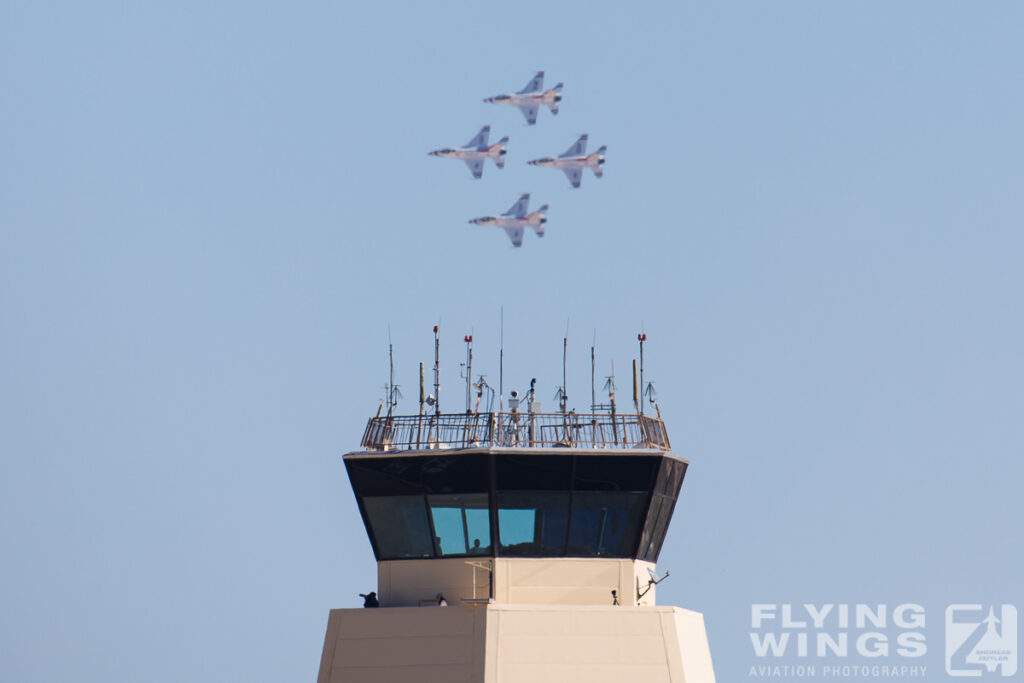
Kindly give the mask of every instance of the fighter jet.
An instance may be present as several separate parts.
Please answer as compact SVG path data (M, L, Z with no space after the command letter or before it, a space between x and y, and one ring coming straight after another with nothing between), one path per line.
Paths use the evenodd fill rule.
M544 75L544 71L539 71L523 89L513 94L504 94L486 98L483 102L514 106L518 107L526 119L529 125L535 125L540 105L548 106L553 115L557 115L559 104L562 98L561 92L563 87L563 83L559 83L553 88L542 92Z
M544 236L544 225L547 221L545 213L548 209L548 205L543 205L536 211L527 214L530 197L530 193L524 193L507 212L499 216L488 216L469 220L471 224L500 227L505 230L514 247L521 247L525 227L532 227L540 239Z
M484 127L462 148L446 148L433 151L428 155L459 159L463 160L469 168L474 178L481 178L485 159L490 158L499 169L504 167L504 158L507 152L505 145L509 142L509 137L504 137L492 146L488 144L490 125Z
M607 148L603 145L594 153L586 154L588 135L584 133L568 150L557 158L547 157L529 161L530 165L561 169L566 175L574 188L579 188L584 168L590 168L596 177L601 178L603 174L604 154Z

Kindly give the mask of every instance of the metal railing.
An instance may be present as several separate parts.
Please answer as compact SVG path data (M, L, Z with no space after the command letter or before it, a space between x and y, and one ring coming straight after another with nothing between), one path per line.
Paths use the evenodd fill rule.
M670 450L670 443L664 423L660 418L634 414L611 414L502 412L403 416L380 416L369 419L361 444L366 450L399 450L454 449L477 447L551 447L600 448L651 448Z

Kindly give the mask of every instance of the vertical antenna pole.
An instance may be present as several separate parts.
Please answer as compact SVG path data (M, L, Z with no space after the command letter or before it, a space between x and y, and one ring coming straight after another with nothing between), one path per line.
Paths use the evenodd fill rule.
M434 408L435 416L440 415L439 394L439 326L435 325L433 328L435 339L435 352L434 375L434 393L435 401Z
M419 450L421 437L422 419L424 408L425 398L424 375L424 367L423 362L419 362L419 415L417 425L417 441L416 446Z
M618 442L617 428L615 422L616 414L616 405L615 392L616 392L615 379L614 358L611 363L611 376L609 386L609 393L611 420L611 424L614 442L617 446Z
M567 336L563 338L563 382L562 387L561 410L563 414L566 412L567 399L566 378L567 347Z
M637 360L633 359L632 363L633 375L633 398L635 409L640 410L639 404L637 378Z
M422 417L425 400L424 369L423 362L419 362L419 413Z
M467 413L471 412L471 388L472 366L472 343L473 339L472 335L463 336L467 347L467 362L466 385L466 411Z
M500 310L500 328L499 343L500 347L499 356L499 415L502 411L503 405L503 305Z
M642 393L644 390L643 380L644 362L643 346L646 339L646 334L643 333L638 334L638 339L640 346L640 373L639 377L640 383L640 389L641 393L639 403L639 411L642 416L644 413L643 397ZM634 387L634 392L637 390Z
M595 412L596 408L595 378L595 348L592 344L591 351L591 386L592 392L591 412Z
M389 341L389 375L388 394L387 398L388 404L388 417L391 417L394 404L394 378L393 355L393 346Z

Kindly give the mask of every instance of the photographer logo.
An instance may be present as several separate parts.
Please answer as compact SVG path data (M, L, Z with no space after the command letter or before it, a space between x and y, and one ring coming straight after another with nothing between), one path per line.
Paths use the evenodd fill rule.
M946 636L945 665L947 674L951 676L993 676L1012 677L1018 669L1018 613L1014 606L1006 604L997 607L978 604L958 604L947 607L945 620Z

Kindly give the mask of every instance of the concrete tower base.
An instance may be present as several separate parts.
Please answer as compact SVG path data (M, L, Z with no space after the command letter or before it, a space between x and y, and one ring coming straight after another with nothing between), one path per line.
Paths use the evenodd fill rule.
M640 606L489 604L466 606L432 607L399 607L372 609L335 609L330 612L318 683L564 683L570 681L593 683L640 681L647 683L715 683L702 614L673 607Z

